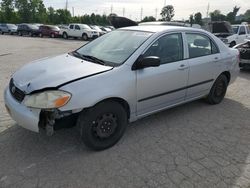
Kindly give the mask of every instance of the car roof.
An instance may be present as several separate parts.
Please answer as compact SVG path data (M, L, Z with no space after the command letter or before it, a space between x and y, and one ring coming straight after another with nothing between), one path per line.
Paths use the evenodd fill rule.
M163 25L142 25L140 26L134 26L121 28L118 30L130 30L139 31L150 32L154 33L166 31L181 31L179 30L186 31L204 31L204 30L188 27L175 26Z

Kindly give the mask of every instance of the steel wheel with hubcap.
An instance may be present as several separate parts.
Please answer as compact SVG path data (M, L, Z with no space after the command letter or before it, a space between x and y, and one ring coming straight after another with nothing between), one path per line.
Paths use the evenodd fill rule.
M219 76L214 83L214 84L211 89L209 95L207 97L207 102L210 104L219 104L224 99L227 89L228 85L228 81L227 77L223 74Z
M127 125L127 114L125 110L118 102L112 101L109 101L100 103L84 112L81 113L78 120L78 126L80 126L80 131L83 141L88 148L95 150L102 150L111 147L118 142L123 135L126 129Z

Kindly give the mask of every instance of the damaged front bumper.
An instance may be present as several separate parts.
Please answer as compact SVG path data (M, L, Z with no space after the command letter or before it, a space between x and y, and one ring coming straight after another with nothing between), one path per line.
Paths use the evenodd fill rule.
M12 118L12 119L16 121L18 125L24 128L37 133L43 132L45 132L40 130L45 130L48 136L52 136L55 130L66 127L70 126L75 125L77 116L78 113L74 113L71 111L62 112L57 109L45 110L38 109L32 108L27 107L21 103L20 103L13 98L8 87L5 90L4 95L5 105L8 112Z
M18 102L13 98L10 92L8 86L5 90L4 95L4 99L7 110L12 118L12 119L16 121L18 125L22 126L24 128L38 133L39 131L39 119L41 110L39 109L33 109L29 108Z

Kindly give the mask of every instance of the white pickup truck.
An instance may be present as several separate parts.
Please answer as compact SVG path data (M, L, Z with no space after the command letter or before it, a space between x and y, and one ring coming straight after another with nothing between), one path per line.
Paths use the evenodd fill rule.
M90 28L88 25L84 24L70 24L67 29L62 29L60 30L60 34L64 39L68 39L70 37L78 38L82 38L84 40L93 39L98 37L99 35L100 34L96 31Z
M232 47L238 44L244 43L246 39L250 39L250 30L248 25L246 24L236 25L232 25L228 22L224 21L215 21L217 22L213 22L209 23L209 31L222 40L227 46Z

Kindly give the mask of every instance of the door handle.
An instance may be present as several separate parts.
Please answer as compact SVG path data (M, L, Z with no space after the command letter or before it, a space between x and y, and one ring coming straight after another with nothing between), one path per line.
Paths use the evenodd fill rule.
M179 70L183 70L188 69L188 66L187 66L183 64L181 64L178 69Z

